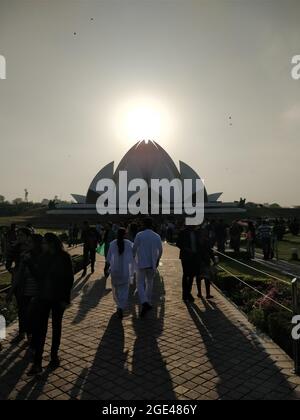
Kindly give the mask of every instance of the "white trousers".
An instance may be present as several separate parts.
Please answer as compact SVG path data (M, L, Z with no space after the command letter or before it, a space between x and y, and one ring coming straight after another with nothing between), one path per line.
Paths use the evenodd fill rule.
M137 288L139 297L141 304L147 303L151 304L152 298L153 287L153 283L155 275L156 270L149 268L145 268L147 269L138 269L137 272Z
M112 277L112 287L113 295L117 308L119 308L123 310L127 307L128 303L129 285L129 280L127 283L119 284L115 284Z

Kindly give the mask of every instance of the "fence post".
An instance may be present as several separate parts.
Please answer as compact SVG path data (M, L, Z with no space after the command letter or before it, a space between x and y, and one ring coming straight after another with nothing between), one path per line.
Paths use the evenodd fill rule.
M295 316L300 315L299 310L299 301L298 296L299 298L298 287L298 278L294 278L292 282L292 296L293 312L293 316ZM293 348L294 358L295 372L296 374L300 374L300 340L293 340Z

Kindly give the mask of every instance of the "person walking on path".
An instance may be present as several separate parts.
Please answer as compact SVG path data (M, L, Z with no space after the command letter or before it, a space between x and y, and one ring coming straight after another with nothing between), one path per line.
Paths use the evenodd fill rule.
M233 249L236 254L240 253L241 239L242 228L239 222L237 220L233 222L230 228L230 245L232 249Z
M62 321L65 310L70 303L72 285L73 287L74 277L72 263L70 256L63 248L63 244L57 236L51 233L47 233L44 238L43 245L43 254L37 268L38 290L37 296L35 302L35 321L33 327L33 335L32 340L35 347L34 363L28 373L29 376L37 375L42 372L42 361L50 313L52 314L52 339L50 368L54 369L58 367L60 363L58 354L61 340L62 328Z
M225 247L227 234L226 229L227 226L226 225L222 219L221 219L216 223L215 227L215 231L217 247L218 251L222 253L225 253Z
M104 276L107 277L108 277L109 273L109 264L107 260L107 257L110 245L112 241L116 238L113 228L113 224L109 222L106 226L103 238L104 248L105 265L104 268Z
M33 305L33 301L37 294L37 289L36 268L42 252L42 236L36 234L30 235L29 231L20 228L19 237L24 236L23 241L26 241L26 246L23 251L20 258L20 263L16 270L12 279L12 286L6 298L7 302L10 303L14 294L16 297L18 309L19 329L19 335L14 340L15 343L25 338L25 333L31 348L32 327L33 321L32 317Z
M24 267L24 262L28 253L28 243L31 236L31 232L26 228L19 228L16 234L16 239L11 247L7 258L6 265L7 270L12 274L11 284L12 286L8 295L7 296L7 301L9 304L14 294L17 304L18 318L19 328L17 336L13 338L12 343L17 343L21 341L25 338L26 331L25 320L25 304L23 295L24 294L20 292L21 288L17 286L23 283Z
M75 223L73 226L73 241L72 245L74 246L77 245L78 241L79 229L78 225Z
M69 248L73 245L74 239L73 241L73 236L74 228L73 223L69 223L68 228L68 244Z
M127 239L125 239L126 233L126 228L120 228L117 234L117 238L111 242L107 256L107 262L109 263L111 278L114 299L117 306L117 315L121 320L123 317L123 312L128 303L128 296L130 280L133 276L134 272L133 243Z
M211 282L213 278L215 270L215 267L212 266L211 263L216 264L217 260L211 247L208 235L206 230L201 228L196 231L197 233L197 251L196 274L196 280L198 292L198 297L202 298L202 291L201 284L203 279L205 283L206 295L206 299L214 299L210 292L211 286Z
M9 229L6 233L5 240L5 245L6 253L5 264L6 270L11 271L13 263L17 264L17 262L14 258L18 257L18 252L15 252L18 250L17 235L16 224L12 223Z
M140 316L144 317L148 311L152 309L151 303L152 299L153 283L157 268L163 251L161 239L159 235L153 231L153 223L151 218L146 218L144 222L145 229L137 234L134 242L133 253L137 267L137 289L142 308Z
M82 276L86 276L88 264L90 260L91 268L91 273L94 273L96 257L96 249L98 244L101 243L101 238L97 230L89 225L89 222L85 221L82 233L83 250L84 266Z
M197 233L194 226L185 226L183 230L179 234L176 245L180 250L179 257L181 261L183 273L182 280L182 300L186 302L194 302L194 298L191 293L192 289L193 279L197 274L198 260L198 256L197 252L198 248L197 243Z

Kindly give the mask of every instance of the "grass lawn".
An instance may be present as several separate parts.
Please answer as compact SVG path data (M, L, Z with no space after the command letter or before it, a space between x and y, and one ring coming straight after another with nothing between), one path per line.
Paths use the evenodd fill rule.
M67 233L67 230L62 229L50 228L36 228L35 231L36 233L41 235L45 235L45 233L49 232L53 233L57 235L60 235L64 233Z
M9 273L3 273L5 274L0 274L0 290L5 287L5 286L10 285L11 279L11 274Z
M2 217L1 215L0 220L0 226L8 226L13 223L25 225L24 224L30 223L30 220L33 218L30 216L18 216Z
M300 245L300 235L296 236L293 235L289 233L284 236L284 240L286 241Z
M294 264L299 264L300 266L300 259L299 261L291 260L292 250L294 248L298 249L298 253L300 258L300 236L294 236L290 234L288 234L284 236L284 240L278 242L278 256L280 260L282 260L293 263ZM257 252L258 254L262 254L262 250L258 245L257 247ZM244 249L246 246L245 241L242 241L242 245Z
M280 259L291 262L296 264L300 264L300 261L291 261L292 248L293 250L294 248L298 249L298 251L299 257L300 255L300 236L294 236L290 234L284 236L284 240L279 242L278 245L279 255L279 259Z
M244 276L248 276L256 280L270 280L270 277L269 277L243 265L225 258L220 261L220 265L238 277L240 273ZM284 275L276 271L269 268L264 267L260 264L253 261L241 261L244 263L254 268L274 276L282 280L290 282L292 278Z

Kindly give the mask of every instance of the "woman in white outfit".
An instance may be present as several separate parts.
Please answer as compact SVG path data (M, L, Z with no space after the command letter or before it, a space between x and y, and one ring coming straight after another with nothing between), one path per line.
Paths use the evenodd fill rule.
M126 230L124 228L120 228L117 235L117 239L111 242L107 256L107 261L110 265L110 270L114 299L117 306L117 315L121 320L123 317L123 312L127 305L130 280L134 272L133 243L125 238L126 234Z

